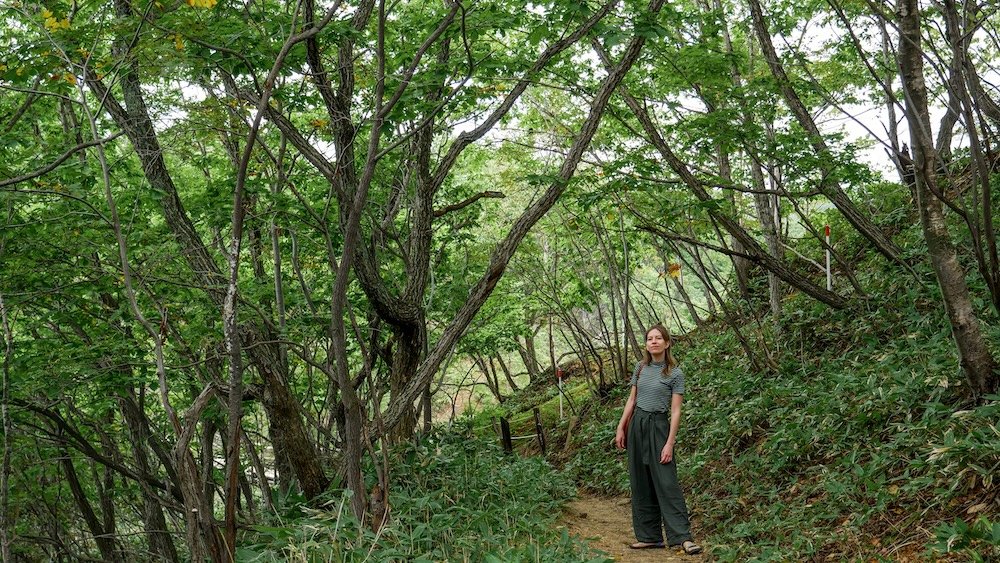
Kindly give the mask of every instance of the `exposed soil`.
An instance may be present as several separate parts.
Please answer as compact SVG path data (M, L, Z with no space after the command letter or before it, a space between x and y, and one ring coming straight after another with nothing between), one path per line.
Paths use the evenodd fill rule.
M567 527L570 534L589 540L590 545L607 553L616 561L629 562L693 562L706 560L705 555L687 556L678 548L634 550L628 547L635 540L632 533L630 501L628 497L604 498L585 496L569 503L563 517L563 524Z

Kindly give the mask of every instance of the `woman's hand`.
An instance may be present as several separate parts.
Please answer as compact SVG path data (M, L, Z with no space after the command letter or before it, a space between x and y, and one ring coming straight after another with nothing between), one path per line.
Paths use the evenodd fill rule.
M615 446L619 449L624 449L626 446L626 437L624 429L619 427L616 432L615 438L613 442Z
M661 451L660 464L667 464L671 462L673 458L673 451L674 443L668 440Z

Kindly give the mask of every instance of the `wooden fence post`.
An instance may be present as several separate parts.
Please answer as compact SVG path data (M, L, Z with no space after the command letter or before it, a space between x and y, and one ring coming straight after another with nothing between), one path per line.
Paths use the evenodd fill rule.
M512 442L510 428L509 424L506 418L502 417L501 416L500 421L501 434L504 451L507 453L512 453L513 449L512 446Z
M541 422L539 409L536 406L533 410L535 421L535 427L538 440L542 454L546 456L546 446L545 439Z

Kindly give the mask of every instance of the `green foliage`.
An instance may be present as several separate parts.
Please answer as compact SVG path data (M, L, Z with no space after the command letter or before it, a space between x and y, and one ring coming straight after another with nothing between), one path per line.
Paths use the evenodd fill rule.
M963 382L951 358L953 343L941 324L920 308L925 301L918 288L871 309L838 313L816 306L790 307L782 340L790 349L778 374L749 374L741 362L721 362L733 345L724 334L705 339L691 358L689 377L697 393L687 402L686 425L697 438L698 450L681 473L696 476L708 472L716 477L694 490L694 504L702 509L704 526L714 534L715 554L723 560L806 558L826 553L879 554L877 538L894 529L905 530L924 515L918 508L948 514L979 486L992 489L992 474L1000 462L995 443L996 402L955 413L953 390ZM711 373L711 385L698 384ZM900 540L889 535L882 544Z
M628 475L623 451L619 452L611 445L616 433L617 423L621 413L620 409L599 409L605 413L586 422L578 432L582 438L572 457L562 469L570 476L585 490L592 493L607 495L620 495L627 494L629 489ZM610 404L623 406L627 397L628 388L622 387L613 392L609 398Z
M942 523L935 530L935 534L938 541L931 546L930 553L931 557L940 557L950 553L959 553L968 557L970 561L981 563L985 561L993 561L1000 557L1000 522L991 522L988 518L980 517L970 524L960 518L956 519L951 523Z
M410 445L396 452L399 462L395 467L389 502L392 508L388 524L378 533L360 525L350 514L348 493L334 493L322 510L303 508L301 515L258 526L242 540L239 561L377 561L396 560L419 561L608 561L555 525L562 504L574 495L573 482L539 457L507 457L493 439L487 441L473 437L469 431L459 431L435 434L415 446Z

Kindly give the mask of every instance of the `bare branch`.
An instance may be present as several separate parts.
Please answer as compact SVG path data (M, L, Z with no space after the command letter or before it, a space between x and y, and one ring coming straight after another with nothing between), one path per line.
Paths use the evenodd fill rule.
M124 132L119 132L104 138L79 144L69 149L54 161L43 167L29 173L16 177L4 180L0 180L0 188L24 182L43 175L55 169L64 162L76 153L91 147L105 144L124 134Z
M484 191L473 196L461 202L443 207L439 209L434 210L433 215L435 217L440 217L448 213L460 210L483 198L496 198L501 199L506 197L503 192L495 191Z

